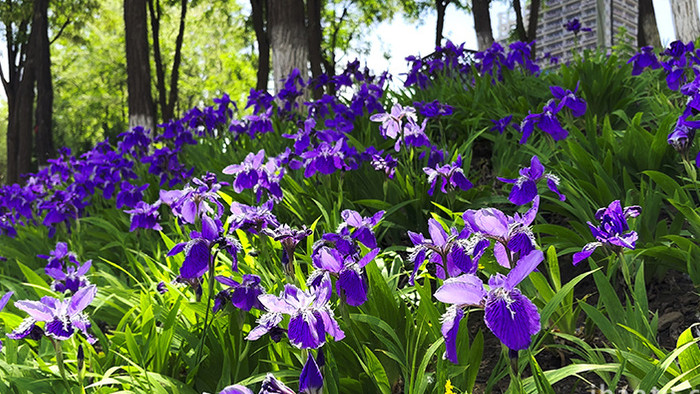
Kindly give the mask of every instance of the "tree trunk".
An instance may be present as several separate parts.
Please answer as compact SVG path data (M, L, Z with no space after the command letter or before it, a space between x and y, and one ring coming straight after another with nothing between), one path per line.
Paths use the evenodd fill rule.
M174 110L178 97L179 68L181 63L181 55L184 38L185 24L188 4L188 0L181 0L181 11L179 28L177 37L176 38L176 45L171 74L169 98L166 108L163 111L163 121L169 121L175 117Z
M538 20L540 4L540 0L530 0L530 10L528 22L527 37L526 41L531 43L531 58L534 59L536 58L536 44L537 32Z
M129 118L129 127L143 126L148 129L154 130L154 104L151 93L151 81L149 57L149 47L147 33L147 16L145 0L124 0L125 41L126 45L127 75Z
M268 85L270 66L270 43L265 21L267 20L267 4L266 0L251 0L252 14L252 20L258 46L258 64L256 90L266 90Z
M7 66L7 76L4 75L3 68L0 66L0 75L2 78L2 83L7 97L8 107L8 122L6 142L7 160L6 176L5 181L9 184L19 181L18 162L18 149L20 137L19 132L17 115L18 97L18 93L22 76L27 74L22 72L26 62L28 47L28 43L22 43L17 41L13 31L17 32L17 35L24 34L28 35L29 19L20 22L16 26L11 22L5 25L5 41L7 48L7 57L8 61ZM9 12L13 11L13 7L17 5L8 0L7 5Z
M513 0L513 6L515 11L516 17L516 27L515 29L518 40L525 42L527 42L527 33L524 26L522 11L520 0Z
M435 45L436 49L442 46L443 31L444 25L444 21L446 9L450 2L450 0L435 0L435 4L437 13L436 30L436 38Z
M492 30L490 14L490 0L472 0L472 11L477 38L478 48L479 51L484 51L490 47L491 47L494 41Z
M165 73L160 46L160 19L161 15L160 0L148 0L148 9L150 16L151 30L152 36L154 60L156 79L157 99L158 97L156 109L159 107L161 115L165 121L164 111L167 105L167 94L165 86Z
M322 61L321 47L322 41L321 13L322 5L320 0L307 0L307 16L308 26L309 48L309 59L312 77L316 80L322 73L321 65ZM316 99L320 99L323 94L323 87L319 87L313 90L313 97Z
M47 164L47 160L54 155L54 150L52 138L52 117L53 91L51 70L50 45L48 34L48 10L49 0L35 0L35 10L33 24L33 29L37 29L36 46L36 82L37 86L36 121L37 136L36 137L36 152L38 164L41 166Z
M696 0L671 0L671 7L677 38L684 42L693 41L700 36L700 19Z
M637 44L639 48L646 46L652 46L658 49L661 47L660 38L654 11L653 2L652 0L639 0L638 7L638 25Z
M307 64L309 51L305 25L304 6L303 0L273 0L268 3L269 30L272 53L273 72L275 80L275 91L279 92L284 86L284 82L293 69L298 69L302 78L306 79L308 72Z
M33 145L34 119L34 85L36 80L35 69L35 60L38 37L39 33L35 26L32 27L27 45L27 49L22 78L19 84L15 101L14 113L17 139L15 163L15 171L12 182L19 182L21 175L29 173L32 169ZM8 156L8 181L10 176L9 169L10 158Z

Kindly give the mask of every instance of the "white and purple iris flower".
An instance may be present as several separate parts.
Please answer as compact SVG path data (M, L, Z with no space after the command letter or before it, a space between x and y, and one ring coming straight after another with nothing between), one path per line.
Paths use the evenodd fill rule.
M273 229L267 228L262 229L262 233L281 243L283 248L282 251L282 263L287 273L293 274L293 263L295 259L294 255L297 244L304 239L311 235L313 231L303 226L302 229L293 229L287 224L283 224Z
M333 312L330 308L329 303L332 293L332 288L330 279L326 274L317 287L312 287L305 291L289 284L285 285L284 290L279 297L269 294L263 294L258 298L267 311L258 320L258 325L249 332L246 340L256 340L276 328L282 320L284 315L291 315L287 329L287 334L291 343L298 348L314 349L322 346L326 341L326 333L337 341L342 340L345 336L334 317Z
M173 214L184 222L191 224L195 224L198 218L206 214L210 215L216 218L221 218L224 209L218 194L222 184L217 182L214 177L213 181L205 182L197 178L193 178L192 181L196 186L196 188L188 185L182 190L160 190L160 200L171 207Z
M482 242L472 243L469 239L470 231L466 227L459 233L456 228L451 228L449 235L437 220L431 218L428 222L428 228L431 238L427 239L421 234L408 231L408 235L414 245L409 259L414 261L414 268L408 283L414 284L415 276L419 269L426 259L435 266L435 274L442 279L464 273L475 273L478 266L478 260L489 242Z
M34 330L37 322L45 322L44 335L57 340L68 340L79 329L86 338L90 344L97 340L89 334L88 330L91 325L87 316L83 311L94 299L98 288L94 285L90 285L79 290L69 298L61 300L51 297L45 296L39 301L22 300L14 302L14 306L30 315L7 337L13 339L21 339L30 335Z
M514 184L508 199L515 205L523 205L533 201L538 194L537 183L543 177L547 179L547 184L550 190L557 194L560 200L563 201L567 198L559 192L558 187L560 182L558 177L549 173L545 175L544 168L537 156L532 156L530 167L525 167L520 170L520 176L516 179L510 179L498 177L497 179L503 182Z
M619 200L615 200L606 208L601 208L596 212L595 217L600 223L596 228L590 221L588 224L591 231L597 241L586 244L581 251L574 254L573 259L573 264L575 265L592 255L597 247L605 245L622 248L634 249L638 236L636 232L630 230L627 220L629 218L637 217L641 212L641 206L628 206L623 209Z
M246 189L254 189L258 203L262 197L263 192L266 192L270 197L276 201L282 200L282 191L279 183L284 174L284 169L279 167L276 159L271 157L266 164L262 164L265 158L265 152L262 148L257 154L249 153L241 164L233 164L224 168L222 172L228 175L233 175L236 177L233 183L233 188L236 193L240 193Z
M44 255L38 255L38 257L48 260L45 270L46 274L53 279L51 286L52 290L63 293L68 292L75 293L81 288L90 284L88 280L85 276L91 267L91 259L81 264L74 253L68 251L67 243L59 242L56 246L55 250L50 252L50 256Z
M536 244L532 230L530 226L537 214L540 199L537 195L533 200L533 205L523 216L516 212L512 217L506 215L500 210L493 208L485 208L477 210L466 210L463 215L465 226L482 239L496 241L494 248L494 255L498 263L507 268L511 268L512 261L516 261L518 257L528 254L535 249Z
M435 188L439 179L441 179L441 190L443 193L447 193L452 190L460 189L465 191L470 189L474 186L466 177L462 168L462 158L459 154L455 162L441 166L437 166L434 168L426 167L422 169L428 176L428 181L431 185L428 194L432 196Z
M370 116L370 120L374 122L381 122L380 131L383 137L387 138L395 139L400 136L403 126L402 118L405 118L414 122L417 122L415 108L409 106L403 107L397 103L392 108L390 113L381 113Z
M456 346L459 323L463 317L465 308L469 306L478 306L484 308L484 318L486 325L501 342L513 351L527 349L532 341L531 337L540 331L540 316L536 306L515 287L532 272L544 258L543 253L538 250L534 250L522 257L511 271L505 276L497 274L489 278L487 290L482 280L473 274L466 274L447 279L435 293L435 297L440 301L451 305L442 318L442 333L445 338L446 346L445 358L454 363L458 363L457 350Z

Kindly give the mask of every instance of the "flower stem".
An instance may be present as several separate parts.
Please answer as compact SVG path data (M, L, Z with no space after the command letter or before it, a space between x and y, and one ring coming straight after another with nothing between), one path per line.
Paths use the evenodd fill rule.
M52 338L51 339L54 346L56 356L56 360L59 370L61 376L64 382L68 388L70 387L68 383L65 371L64 361L63 356L61 342Z

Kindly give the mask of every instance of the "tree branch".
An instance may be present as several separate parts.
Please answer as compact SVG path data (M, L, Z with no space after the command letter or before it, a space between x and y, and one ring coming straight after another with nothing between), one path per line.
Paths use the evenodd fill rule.
M68 18L63 25L62 25L57 33L54 38L49 41L49 45L52 45L62 34L67 26L72 22L70 18Z

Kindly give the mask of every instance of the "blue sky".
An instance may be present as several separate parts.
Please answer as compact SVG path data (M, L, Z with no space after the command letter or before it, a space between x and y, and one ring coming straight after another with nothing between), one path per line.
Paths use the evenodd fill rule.
M369 56L357 56L361 59L365 59L368 67L376 72L388 70L396 77L404 79L399 75L407 70L405 57L411 55L426 55L432 53L434 49L436 14L433 12L423 18L419 25L415 23L406 21L399 17L393 20L379 24L367 38L372 45ZM472 15L462 10L456 10L454 6L449 6L447 10L443 36L458 44L464 42L466 48L476 49L476 35L474 29ZM662 44L666 45L675 39L675 33L672 20L670 5L670 0L653 0ZM510 1L493 1L491 8L492 27L494 31L494 37L497 37L497 13L506 12L510 9ZM390 60L384 58L385 53L392 55Z

